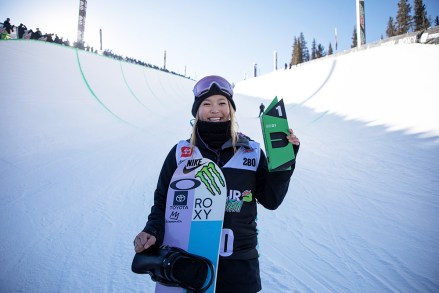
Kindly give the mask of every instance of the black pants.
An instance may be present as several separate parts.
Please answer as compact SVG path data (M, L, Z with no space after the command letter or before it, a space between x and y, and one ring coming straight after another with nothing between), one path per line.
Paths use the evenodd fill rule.
M261 291L261 282L258 258L246 260L225 260L220 258L218 269L218 274L215 293L253 293Z

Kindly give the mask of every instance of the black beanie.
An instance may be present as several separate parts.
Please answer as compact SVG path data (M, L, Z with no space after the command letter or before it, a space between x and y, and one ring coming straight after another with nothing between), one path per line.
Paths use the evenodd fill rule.
M236 111L236 107L234 102L233 100L233 96L228 95L219 88L217 84L213 83L208 92L198 97L195 96L195 98L192 109L192 114L195 118L198 111L198 109L201 104L203 100L213 95L221 95L227 98L235 111Z

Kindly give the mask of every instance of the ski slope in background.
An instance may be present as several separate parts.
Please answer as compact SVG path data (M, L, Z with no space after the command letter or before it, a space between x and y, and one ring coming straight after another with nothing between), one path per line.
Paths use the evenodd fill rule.
M237 83L235 97L240 130L257 140L262 141L258 115L260 102L268 104L275 95L285 100L289 121L302 143L295 172L285 201L277 211L259 210L262 292L439 292L439 124L437 112L439 101L435 87L439 65L439 46L411 44L379 47L324 59ZM153 200L153 194L161 165L170 148L180 139L189 137L193 81L159 71L60 46L34 41L1 41L0 48L3 57L0 84L0 292L154 292L154 285L148 276L135 275L130 270L133 254L132 239L143 227Z

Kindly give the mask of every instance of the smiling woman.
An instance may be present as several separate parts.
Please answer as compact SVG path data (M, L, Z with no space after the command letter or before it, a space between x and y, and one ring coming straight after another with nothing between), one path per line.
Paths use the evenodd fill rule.
M197 114L199 119L203 121L216 122L222 122L230 120L230 106L228 100L224 96L220 95L212 95L204 100L201 104Z
M237 130L235 118L236 105L233 99L233 88L227 80L219 76L213 75L204 77L196 83L193 90L194 98L192 113L195 118L191 139L181 141L171 149L162 167L154 197L154 203L145 228L134 238L135 251L139 253L162 244L169 245L176 245L168 239L176 239L166 232L165 212L167 208L165 204L169 186L178 167L192 159L202 159L206 158L212 161L213 169L219 168L224 175L227 191L227 197L223 223L223 228L219 254L219 261L216 269L218 273L215 292L240 293L253 293L261 290L261 284L257 246L257 231L256 227L257 207L258 203L270 210L276 209L282 202L287 192L290 180L295 167L295 159L290 170L275 172L268 172L267 159L259 144ZM296 156L300 145L299 140L290 128L290 133L285 139L292 144ZM218 252L212 247L218 257Z

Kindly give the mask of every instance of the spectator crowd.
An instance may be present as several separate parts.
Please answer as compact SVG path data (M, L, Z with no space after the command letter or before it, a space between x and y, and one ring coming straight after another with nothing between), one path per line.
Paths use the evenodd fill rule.
M63 45L70 46L70 42L67 38L64 42L63 37L60 38L57 34L51 33L43 34L38 27L34 32L32 29L28 29L25 25L21 23L18 27L12 24L9 17L2 23L0 23L0 36L1 40L16 39L29 39L49 42ZM106 49L101 53L105 56L143 66L152 68L170 73L181 76L186 78L190 78L190 77L170 71L165 68L161 68L155 65L150 64L130 57L124 57L120 55L114 53L110 50ZM94 48L77 42L73 42L73 47L98 54L98 50L94 50Z
M22 22L19 26L12 25L9 17L1 24L0 31L1 35L1 39L31 39L44 41L56 43L65 45L70 46L68 39L65 41L56 34L50 33L43 34L38 27L34 32L32 29L28 29Z

